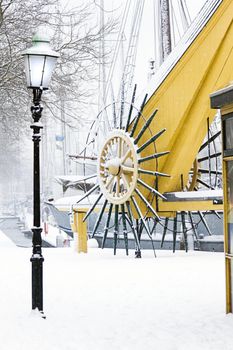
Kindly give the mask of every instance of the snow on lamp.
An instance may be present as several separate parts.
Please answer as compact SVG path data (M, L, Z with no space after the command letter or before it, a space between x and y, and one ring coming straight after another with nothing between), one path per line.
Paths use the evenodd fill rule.
M32 46L24 51L22 54L25 58L25 68L27 83L27 87L32 89L37 88L44 90L48 89L52 74L56 64L57 58L60 56L57 52L51 49L49 40L45 36L35 35L32 40Z

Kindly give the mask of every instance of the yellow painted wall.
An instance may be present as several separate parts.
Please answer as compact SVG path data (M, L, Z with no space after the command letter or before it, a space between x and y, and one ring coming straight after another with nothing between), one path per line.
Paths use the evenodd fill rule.
M190 169L207 132L207 118L209 117L211 123L216 112L210 109L209 94L229 84L233 79L233 0L224 0L202 31L188 49L164 81L147 102L143 114L147 120L154 110L158 107L158 112L151 125L153 134L164 128L167 130L156 142L157 151L160 152L169 150L170 154L159 159L158 166L158 170L171 175L170 178L159 178L159 192L181 191L181 173L184 177L184 183L188 178L188 174ZM156 164L154 160L147 163L142 166L146 169L155 168ZM144 151L143 156L154 153L153 144ZM140 141L139 146L145 142L149 136L149 129ZM142 123L138 125L138 130L142 127Z

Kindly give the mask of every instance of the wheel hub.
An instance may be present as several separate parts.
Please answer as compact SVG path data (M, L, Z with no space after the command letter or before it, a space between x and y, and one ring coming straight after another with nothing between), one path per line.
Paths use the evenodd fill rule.
M119 158L113 158L106 162L105 170L106 169L108 169L109 173L114 176L116 176L120 173L121 167L121 159Z

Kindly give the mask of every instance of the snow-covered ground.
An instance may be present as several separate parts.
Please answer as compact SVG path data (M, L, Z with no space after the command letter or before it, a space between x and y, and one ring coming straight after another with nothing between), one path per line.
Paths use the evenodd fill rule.
M89 249L89 253L77 255L72 248L44 249L44 311L48 319L44 320L31 313L31 265L30 261L31 249L16 247L0 232L0 278L1 282L0 295L1 314L0 331L0 350L77 350L138 350L188 350L233 350L233 315L225 315L224 255L220 253L190 252L186 254L181 251L174 254L169 251L158 251L156 260L152 251L143 251L143 259L134 259L133 250L128 258L123 251L118 251L116 257L111 250Z

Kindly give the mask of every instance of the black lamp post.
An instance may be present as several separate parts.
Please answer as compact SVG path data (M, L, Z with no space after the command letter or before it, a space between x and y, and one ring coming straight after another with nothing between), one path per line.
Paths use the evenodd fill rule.
M34 158L33 165L33 219L32 238L33 250L31 259L32 265L32 309L37 309L43 314L43 263L44 259L42 253L42 241L41 234L42 230L41 226L40 209L40 140L41 138L40 131L43 127L40 121L43 108L40 103L43 90L47 90L59 54L51 49L49 43L49 39L35 35L32 40L33 46L24 51L22 54L25 58L25 69L27 81L27 87L33 90L33 105L31 106L31 110L33 121L31 127L33 130L33 134L32 138L34 146L34 150L33 154Z

